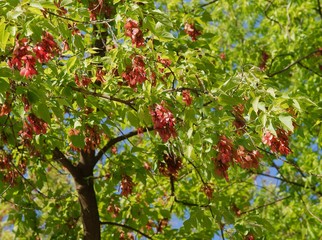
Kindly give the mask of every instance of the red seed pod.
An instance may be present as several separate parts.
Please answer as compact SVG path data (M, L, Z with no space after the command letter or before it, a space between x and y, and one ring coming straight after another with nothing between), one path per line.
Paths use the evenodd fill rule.
M157 131L161 138L164 142L168 141L171 135L174 139L177 135L175 128L176 121L171 111L164 107L165 103L163 101L161 104L157 104L153 107L155 108L150 108L150 112L154 126L154 129Z

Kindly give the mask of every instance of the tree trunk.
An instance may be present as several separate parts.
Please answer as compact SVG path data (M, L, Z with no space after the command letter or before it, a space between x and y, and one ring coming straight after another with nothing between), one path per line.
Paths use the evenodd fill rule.
M61 163L65 167L66 167L71 174L73 178L75 183L79 201L81 208L82 221L83 225L84 233L84 240L101 240L100 231L100 221L97 202L96 198L96 194L94 189L93 176L93 170L96 163L95 158L95 150L91 150L89 153L83 151L80 153L80 157L78 165L74 166L57 147L53 152L53 158Z
M78 197L81 208L83 228L84 228L84 240L99 240L101 239L100 232L100 223L97 202L92 179L87 181L82 181L82 183L80 183L76 181L76 188L78 193Z
M100 221L97 202L96 198L96 194L94 189L93 176L93 171L95 164L94 158L95 156L95 151L93 150L88 153L82 151L80 155L80 160L76 168L77 170L77 174L74 178L76 185L76 189L78 193L78 197L81 208L83 228L84 228L84 240L101 240L100 231Z

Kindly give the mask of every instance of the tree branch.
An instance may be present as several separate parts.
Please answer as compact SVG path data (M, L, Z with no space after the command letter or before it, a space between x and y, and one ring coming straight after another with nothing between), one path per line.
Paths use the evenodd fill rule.
M222 240L225 240L224 233L224 225L220 223L220 228L221 236Z
M91 21L85 22L87 21L81 21L74 19L68 17L62 16L53 12L49 11L46 9L42 9L44 12L57 17L63 19L71 21L76 23L85 24L103 24L108 23L114 21L114 19L99 20Z
M134 131L128 133L117 137L109 140L107 144L98 152L94 159L96 166L96 164L101 158L107 150L117 143L124 140L136 135L138 135L138 130L134 130ZM148 127L144 129L141 131L144 132L155 130L154 129L153 127Z
M210 206L208 202L208 204L199 205L201 204L192 203L181 200L178 200L175 194L174 178L171 175L170 179L171 191L171 196L174 196L174 201L177 203L184 204L182 205L189 206L205 207L209 207Z
M269 0L269 5L268 3L264 11L264 13L265 17L271 21L278 24L280 28L281 32L283 28L282 27L282 26L277 20L273 19L267 15L267 13L269 9L273 3L273 0L271 3Z
M322 12L320 0L317 0L317 4L318 4L317 10L322 20Z
M133 106L133 101L137 98L128 99L130 100L125 100L113 97L114 96L107 96L107 95L94 92L92 92L82 88L72 87L70 88L75 91L80 92L86 95L90 95L98 97L109 100L117 102L122 103L128 106L134 110L137 111Z
M199 204L187 202L182 200L178 200L176 197L176 195L174 199L176 203L178 203L182 204L186 206L195 206L199 207L206 208L210 206L209 204Z
M249 210L245 211L241 213L240 214L240 215L255 211L256 210L266 207L270 205L272 205L278 202L282 201L291 197L292 196L288 196L283 198L278 199L275 201L259 206L256 207Z
M306 187L304 184L296 182L291 181L286 179L287 178L282 178L274 176L268 175L270 174L261 173L251 172L257 175L259 175L275 179L279 180L283 182L285 182L299 187L306 188L308 188L312 190L321 196L322 196L322 192L318 191L315 186L308 186Z
M203 91L205 90L200 89L185 87L181 87L179 88L175 88L163 90L163 92L172 92L176 91L177 92L181 92L185 90L188 90L195 93L195 94L199 96L201 94L199 93L204 93L208 94L208 92Z
M276 75L284 72L291 68L293 66L297 64L303 60L310 57L311 56L316 53L320 51L321 50L316 50L312 52L307 55L302 57L298 59L292 63L288 65L284 68L280 70L273 73L267 73L268 78L269 77L272 77Z
M100 222L101 225L105 225L104 224L117 226L131 230L136 232L140 234L148 239L153 239L152 237L148 235L137 229L127 225L113 222L107 221L103 221L105 222Z
M319 74L319 73L312 69L308 67L300 62L298 62L298 66L299 65L304 68L313 73L319 76L320 77L322 77L322 75Z
M322 221L319 217L312 213L304 201L300 193L299 196L306 209L312 217L313 217L318 221L321 223L322 223Z
M56 147L55 148L53 151L53 159L56 161L60 162L70 173L75 179L79 174L76 167L72 164L70 160L68 160L62 152Z
M217 2L219 0L214 0L207 3L199 5L201 6L199 7L205 7L212 4Z

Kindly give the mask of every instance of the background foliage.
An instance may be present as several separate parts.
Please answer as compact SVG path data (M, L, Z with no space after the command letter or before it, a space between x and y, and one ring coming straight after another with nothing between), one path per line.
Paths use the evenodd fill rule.
M87 175L94 183L101 225L101 239L130 239L143 237L157 239L211 239L215 236L225 239L314 239L321 237L321 177L322 171L321 158L322 120L321 103L321 5L319 0L277 1L228 1L86 1L0 0L0 138L1 239L80 239L83 235L80 207L73 174L64 162L53 153L63 153L67 162L79 167L81 157L90 154L95 165L93 175Z

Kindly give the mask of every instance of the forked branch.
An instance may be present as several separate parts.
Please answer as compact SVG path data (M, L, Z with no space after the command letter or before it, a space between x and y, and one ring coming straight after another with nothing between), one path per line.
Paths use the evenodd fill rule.
M98 152L95 158L95 164L100 160L107 150L111 148L111 147L117 143L129 138L133 136L135 136L139 134L140 132L139 130L135 130L126 134L124 134L115 138L110 139L106 145ZM142 129L141 133L154 130L154 128L152 127L149 127Z
M73 165L71 161L67 159L63 153L56 147L53 151L53 159L56 161L60 162L70 173L74 178L78 176L78 173L77 168Z

